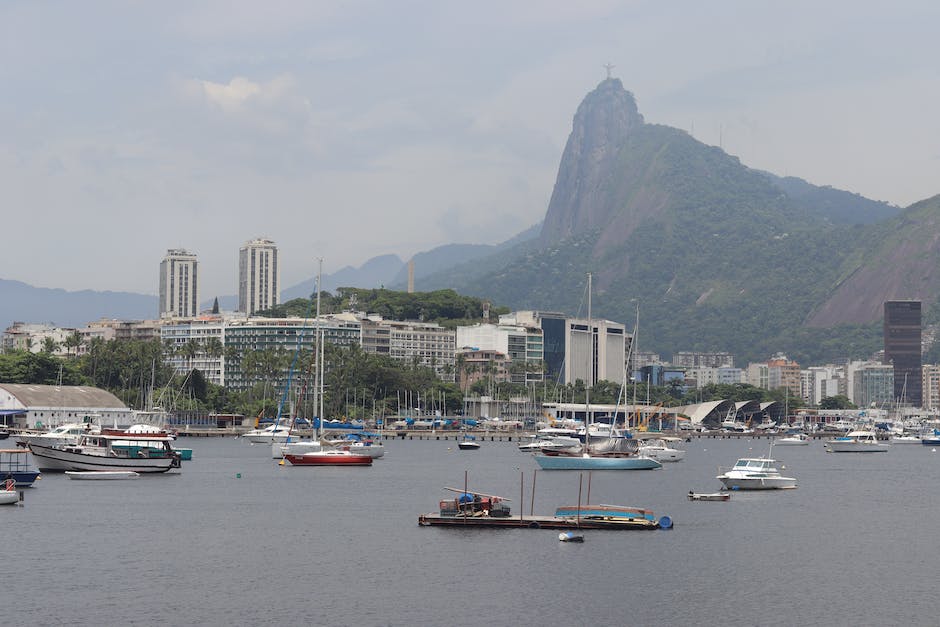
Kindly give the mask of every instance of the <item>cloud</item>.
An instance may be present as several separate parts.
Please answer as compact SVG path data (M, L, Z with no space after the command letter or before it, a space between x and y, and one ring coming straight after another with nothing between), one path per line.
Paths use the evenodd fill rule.
M225 111L232 111L241 109L245 102L251 98L259 95L262 89L260 85L242 77L235 77L227 84L221 84L208 81L199 81L205 96L208 101L217 105Z

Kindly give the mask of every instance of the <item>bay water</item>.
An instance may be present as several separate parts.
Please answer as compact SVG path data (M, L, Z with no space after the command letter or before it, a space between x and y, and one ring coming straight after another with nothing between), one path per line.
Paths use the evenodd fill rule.
M538 471L532 456L518 451L515 442L485 442L479 451L459 451L454 440L387 440L386 455L369 468L291 467L271 459L270 447L235 438L184 438L179 443L195 451L180 473L109 482L75 481L51 472L26 491L23 505L1 507L4 623L19 625L256 625L297 623L309 625L937 625L937 559L940 452L921 445L894 445L886 454L827 454L819 441L805 447L774 447L782 474L798 478L798 490L734 493L729 502L689 502L686 493L719 491L718 467L768 453L768 439L695 439L685 445L686 459L654 471ZM418 514L436 511L438 500L454 497L442 487L463 488L466 473L471 490L508 497L513 511L549 515L558 507L590 498L591 502L647 507L674 520L672 531L584 531L584 544L559 543L557 530L419 528Z

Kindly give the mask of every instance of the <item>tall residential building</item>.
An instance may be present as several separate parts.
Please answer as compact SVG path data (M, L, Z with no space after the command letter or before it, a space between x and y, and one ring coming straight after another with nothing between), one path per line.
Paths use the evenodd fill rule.
M778 354L768 361L768 382L767 389L774 390L782 388L786 388L789 395L795 396L799 396L801 392L801 382L800 367L798 363L790 360L784 355Z
M921 301L885 301L884 306L884 320L883 324L884 342L884 364L894 366L894 397L904 403L916 407L922 406L921 315Z
M199 311L199 297L198 264L196 255L182 249L169 249L160 266L159 293L159 318L185 318L198 316Z
M734 367L734 359L733 355L727 352L679 351L672 356L672 365L690 368L711 368Z
M923 387L922 388L922 405L924 409L940 409L940 366L936 365L924 365L922 368Z
M277 247L273 241L259 238L246 243L239 251L239 266L238 311L247 315L272 308L280 302L280 270Z

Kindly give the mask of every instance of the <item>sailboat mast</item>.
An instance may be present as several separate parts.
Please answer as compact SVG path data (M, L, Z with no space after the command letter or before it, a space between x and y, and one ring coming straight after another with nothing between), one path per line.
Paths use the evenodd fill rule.
M322 375L320 365L320 345L321 341L320 334L321 290L322 266L322 256L318 260L318 272L316 284L315 340L314 343L314 367L315 371L314 382L314 408L317 413L317 424L316 435L318 440L321 434L323 421L322 410Z
M586 411L585 420L585 432L584 449L586 453L589 449L590 431L589 428L593 421L591 417L590 400L590 390L593 383L593 360L594 344L592 314L592 274L588 272L587 277L588 281L587 308L587 330L588 334L587 369L587 373L585 379L585 407Z

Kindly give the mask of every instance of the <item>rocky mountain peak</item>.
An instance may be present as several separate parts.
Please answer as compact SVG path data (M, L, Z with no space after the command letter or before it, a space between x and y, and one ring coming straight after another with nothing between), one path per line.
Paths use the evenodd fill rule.
M542 240L546 242L556 241L576 233L603 225L597 219L597 210L605 204L609 197L609 180L613 164L630 133L645 124L632 94L624 89L622 82L616 78L607 78L587 95L579 106L574 117L572 130L567 142L542 231Z

